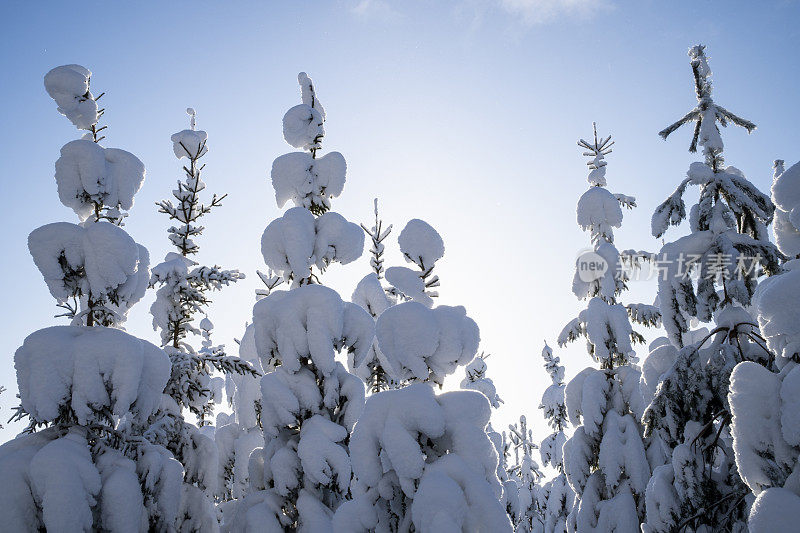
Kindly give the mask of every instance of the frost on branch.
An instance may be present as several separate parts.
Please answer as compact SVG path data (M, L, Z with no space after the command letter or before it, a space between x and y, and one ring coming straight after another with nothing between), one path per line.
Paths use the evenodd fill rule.
M316 266L321 273L333 262L346 264L358 258L363 251L364 235L360 227L347 221L340 214L329 212L316 218L306 208L294 207L285 212L283 216L272 221L264 231L261 242L262 254L267 265L286 280L298 285L312 281L312 267Z
M93 215L96 221L103 217L114 221L118 216L102 213L103 207L113 210L130 210L133 205L133 197L142 185L145 175L144 165L136 156L124 150L112 148L104 148L98 144L89 140L80 139L69 142L61 148L61 155L55 165L55 176L60 200L64 205L73 209L82 221Z
M91 71L77 64L71 64L53 68L45 75L44 80L45 89L50 96L57 103L59 112L66 117L79 129L87 130L96 124L99 118L98 107L95 99L90 92L90 85Z
M431 310L418 302L406 302L389 308L379 317L376 326L376 334L381 352L387 357L398 379L405 381L430 381L441 384L445 376L453 372L457 366L465 364L471 360L477 352L480 338L477 324L466 315L466 310L461 306L439 306Z

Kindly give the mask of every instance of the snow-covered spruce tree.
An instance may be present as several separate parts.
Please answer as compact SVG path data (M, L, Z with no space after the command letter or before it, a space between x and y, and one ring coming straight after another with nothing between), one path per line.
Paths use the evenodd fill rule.
M566 441L565 431L568 426L567 413L564 395L565 387L564 380L564 368L560 363L560 357L554 356L551 348L546 343L541 354L545 363L545 368L551 379L551 384L544 392L539 408L544 411L544 416L553 432L543 440L539 447L542 464L554 468L557 472L556 476L542 484L537 495L538 503L543 519L543 533L566 533L568 516L574 505L575 494L567 481L564 470L563 445Z
M153 268L149 286L157 287L156 298L150 309L153 317L153 326L160 334L162 344L171 361L171 375L165 391L166 397L159 410L150 420L150 431L154 438L165 445L184 466L185 472L181 527L205 529L213 527L196 519L200 516L214 514L213 499L221 490L217 451L214 439L185 419L184 409L196 415L199 427L210 424L207 418L212 413L212 372L256 375L256 370L237 357L227 355L223 346L214 346L211 340L212 322L206 317L196 323L198 313L206 314L210 303L208 292L219 289L244 277L238 270L225 270L217 266L201 266L190 257L200 252L195 240L205 230L197 222L221 204L224 197L213 196L209 204L201 203L201 193L206 189L200 173L206 165L199 162L207 153L207 132L195 129L195 111L189 108L190 127L171 136L173 152L179 160L186 158L189 164L182 166L185 175L172 192L175 201L165 200L157 202L160 211L177 223L168 229L169 239L178 251L167 253L164 261ZM190 341L190 336L202 336L200 349L195 349Z
M348 263L361 256L365 239L361 228L330 210L330 199L340 194L344 186L346 165L343 156L335 151L318 158L324 133L323 124L325 114L309 77L304 72L299 75L303 103L290 109L283 118L284 137L289 144L307 151L289 153L276 159L272 168L272 181L279 207L290 199L297 205L269 224L262 235L262 253L269 269L292 286L290 291L273 291L275 280L267 284L269 294L258 301L253 310L252 336L265 375L261 380L260 422L263 427L262 447L252 453L248 464L249 490L246 498L227 504L223 512L226 530L234 531L329 531L333 512L347 494L351 478L351 465L348 447L350 433L364 406L364 383L335 359L339 351L352 352L355 360L363 359L374 338L374 319L356 304L343 301L336 292L319 284L319 276L332 262Z
M379 351L385 356L402 388L378 392L370 396L350 440L353 475L349 500L340 506L334 517L334 530L344 532L373 531L510 531L511 524L504 507L503 487L497 475L498 453L487 432L491 411L490 401L484 394L471 390L454 391L437 395L434 388L457 368L473 359L479 345L479 330L462 307L439 306L432 309L412 299L390 307L377 317L376 331ZM441 255L441 240L426 230L414 240L401 242L401 249L411 257L420 257L428 269Z
M59 104L59 110L80 129L88 130L88 138L67 143L62 149L55 176L61 201L77 213L81 224L51 223L31 232L28 247L53 296L67 309L73 325L49 327L30 334L14 356L21 402L17 415L29 417L29 429L0 448L0 504L3 510L3 529L10 531L175 531L181 496L182 465L163 447L153 443L139 430L159 407L169 375L169 358L159 347L110 326L122 323L127 309L142 297L148 280L148 254L119 225L144 177L144 166L129 152L100 146L97 103L89 91L90 71L78 65L66 65L51 70L45 77L45 89Z
M800 412L800 310L796 304L800 295L800 260L793 259L784 264L785 273L762 280L753 297L753 308L766 343L774 356L776 373L752 361L743 361L736 366L732 374L728 399L732 416L731 430L738 473L756 497L750 508L748 526L752 533L795 530L800 520ZM776 163L776 174L772 189L772 198L777 207L773 232L780 251L788 257L796 257L798 250L797 228L792 220L793 209L800 204L800 163L784 171L782 161ZM761 341L757 333L752 334Z
M703 148L704 162L691 163L687 177L673 194L655 210L652 221L653 236L661 237L670 225L679 225L687 214L682 196L690 183L700 186L699 202L690 209L690 234L664 245L658 257L665 268L659 273L658 294L663 323L674 349L661 342L657 345L659 366L672 359L670 367L662 376L644 416L646 435L660 439L667 449L669 463L655 469L648 486L646 532L686 531L738 531L745 528L746 497L749 491L737 473L729 428L730 414L727 398L731 372L736 364L748 360L770 365L770 356L757 336L755 320L747 310L761 274L778 272L780 253L768 239L766 225L773 219L773 203L732 166L724 167L723 146L718 124L725 126L729 121L750 131L756 126L719 106L712 100L710 72L702 44L689 49L698 106L660 133L665 138L684 123L696 121L690 152L699 145ZM712 323L712 331L699 340L690 327L692 318Z
M508 476L516 486L516 512L510 514L516 532L542 532L544 527L544 516L539 497L541 488L540 484L543 474L533 457L533 450L539 447L533 442L532 430L528 429L526 417L522 414L518 423L509 425L509 447L513 448L514 458L514 464L508 466Z
M568 523L570 531L588 532L597 531L638 532L644 513L644 495L651 469L646 456L640 423L643 405L638 385L640 376L631 342L642 338L633 331L628 315L649 322L655 313L646 306L633 306L628 309L617 299L626 286L627 273L620 268L620 255L614 245L613 228L622 226L622 206L634 207L635 199L622 195L614 195L605 189L606 155L611 152L611 137L598 139L595 128L594 142L578 141L588 157L590 187L578 201L577 218L579 226L590 234L593 250L589 257L583 254L576 264L573 292L579 299L588 299L588 306L564 328L558 339L560 347L581 337L586 337L588 354L601 366L586 368L570 381L565 390L565 403L569 420L577 428L563 446L564 473L577 498ZM606 263L607 269L597 271L598 275L586 276L584 258L600 264L600 257Z

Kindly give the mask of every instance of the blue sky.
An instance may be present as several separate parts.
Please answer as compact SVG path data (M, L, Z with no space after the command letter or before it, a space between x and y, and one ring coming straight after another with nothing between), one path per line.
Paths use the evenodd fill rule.
M167 196L182 172L171 151L170 134L187 126L186 106L198 111L198 127L209 131L209 153L204 177L210 192L229 192L224 205L207 219L199 260L243 270L249 278L215 296L210 318L217 324L217 340L233 347L251 313L257 268L263 268L258 241L267 222L280 215L267 174L274 158L292 149L282 141L280 122L284 112L299 101L296 72L308 71L328 112L326 149L342 151L348 162L348 182L333 208L354 222L370 222L373 197L380 197L384 219L399 231L410 218L423 218L441 231L447 250L440 266L442 304L463 304L480 325L491 372L506 403L500 414L500 428L523 412L541 435L546 431L536 408L546 382L539 358L543 339L552 341L581 307L570 292L574 257L589 242L575 224L574 206L587 184L577 139L591 135L591 121L617 141L609 160L609 190L636 196L640 207L629 213L617 238L618 248L657 250L659 242L648 234L651 212L677 185L694 157L686 151L691 131L681 130L664 143L655 133L688 111L694 102L686 48L700 41L708 46L718 103L758 124L755 134L729 129L723 132L728 163L741 168L762 191L770 187L772 159L797 160L794 128L800 117L797 102L800 1L724 1L453 0L445 1L342 0L326 2L85 2L80 4L5 2L0 19L0 87L6 96L0 140L2 179L2 278L5 282L0 343L0 383L11 389L0 397L0 416L5 420L16 403L12 353L32 330L59 323L52 300L26 249L27 233L44 223L76 219L57 199L52 167L63 144L79 136L43 90L42 77L53 66L77 62L91 68L94 93L105 91L107 145L132 151L146 164L148 174L126 228L159 261L168 249L166 216L158 214L153 202ZM369 269L366 256L356 263L332 268L322 280L346 296ZM152 292L132 310L128 331L156 342L148 317ZM580 345L559 352L570 376L591 363ZM636 283L627 300L651 301L655 290L650 283ZM400 264L395 238L390 238L389 263ZM668 239L688 231L681 227L668 233ZM16 429L7 427L0 442Z

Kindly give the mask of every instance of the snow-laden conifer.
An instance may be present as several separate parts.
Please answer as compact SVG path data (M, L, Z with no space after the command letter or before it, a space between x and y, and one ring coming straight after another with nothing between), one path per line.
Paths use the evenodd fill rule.
M289 110L283 119L284 138L290 145L306 150L281 156L273 164L271 176L279 207L291 198L295 205L268 225L262 237L262 253L270 273L260 276L265 285L253 310L253 321L242 340L242 350L251 351L251 341L265 374L260 383L260 401L252 394L252 382L246 378L234 384L234 397L243 402L236 406L237 428L222 427L220 431L237 431L248 448L256 421L263 431L260 446L251 453L246 472L250 486L245 498L225 505L224 526L231 531L329 531L333 514L348 493L352 472L349 444L351 431L364 406L364 383L337 361L337 354L360 363L373 343L375 320L357 304L343 301L335 291L320 285L320 275L332 262L349 263L362 255L364 238L361 228L330 209L330 200L341 193L345 179L345 161L338 151L319 157L325 114L309 77L304 72L298 76L303 103ZM241 453L234 450L231 468L235 469ZM290 290L273 290L284 281L290 284ZM228 450L235 448L239 441L234 439L224 445ZM235 475L232 491L239 485Z
M646 434L661 441L666 448L668 463L655 469L646 496L647 515L644 532L689 531L738 531L744 527L747 490L735 467L729 424L731 415L727 399L731 371L737 363L752 360L769 366L771 357L758 336L755 319L748 310L760 274L778 272L780 252L769 241L765 225L771 222L775 206L733 166L724 166L723 145L718 125L726 126L729 121L752 132L755 125L730 113L712 100L710 70L702 44L689 49L698 105L689 114L660 133L665 138L688 120L697 122L690 150L703 149L704 161L691 164L685 181L653 214L653 236L662 236L669 225L678 225L687 215L682 197L689 184L700 186L700 198L690 211L690 234L664 245L657 259L664 264L659 276L658 298L666 332L673 347L660 343L651 347L655 361L646 372L646 393L653 396L644 416ZM694 319L712 323L710 333L690 330Z
M498 474L498 447L502 447L501 436L490 429L491 402L498 404L499 398L485 375L485 362L474 359L479 343L479 331L474 321L467 316L464 307L442 305L432 308L411 298L383 310L376 318L377 351L392 371L397 388L371 394L349 441L353 472L349 498L336 512L333 523L335 532L370 531L446 530L461 531L479 530L508 531L512 526L505 508L509 498ZM411 242L401 238L401 249L429 270L444 251L440 238L429 225L414 224ZM464 383L467 388L477 388L482 391L466 390L436 394L434 388L458 368L473 361ZM370 294L382 302L381 286L374 272L367 279L371 279ZM421 281L421 275L408 269Z
M102 148L96 125L100 113L89 90L90 71L76 64L55 68L45 76L45 89L59 104L59 110L79 128L91 131L89 139L70 142L63 149L55 170L60 200L78 214L81 223L52 223L33 231L28 246L52 293L74 324L46 328L30 334L14 355L21 403L16 418L28 417L30 425L20 436L0 447L0 504L4 510L3 528L12 531L176 531L182 500L182 464L148 432L148 421L162 403L169 374L169 358L159 347L110 326L121 324L129 307L142 297L148 275L148 254L120 226L124 215L118 209L129 209L144 176L144 168L136 157L121 150Z
M543 394L539 408L544 411L544 416L553 432L542 441L539 447L542 464L556 469L556 476L541 485L537 494L538 504L542 514L544 533L566 533L568 517L574 505L575 494L567 481L564 471L563 446L566 441L566 431L568 423L565 399L564 366L560 364L560 358L554 355L552 349L546 343L542 351L545 368L551 379L551 383Z
M570 531L602 531L637 532L644 513L643 498L650 472L639 421L644 407L638 386L640 374L631 342L642 339L631 327L628 310L617 299L626 286L628 276L620 267L620 255L614 245L613 228L620 227L622 219L621 206L634 207L635 199L622 195L614 195L605 189L607 164L604 157L611 152L611 138L598 138L595 130L594 142L579 141L585 155L592 158L588 164L590 189L578 200L577 223L591 235L592 251L581 255L577 261L573 292L577 297L588 300L587 307L563 329L558 341L561 346L580 337L586 338L588 354L601 368L587 367L566 385L565 404L569 420L577 428L563 446L563 464L565 476L577 496L567 524ZM600 263L599 256L607 268L586 272L586 262Z

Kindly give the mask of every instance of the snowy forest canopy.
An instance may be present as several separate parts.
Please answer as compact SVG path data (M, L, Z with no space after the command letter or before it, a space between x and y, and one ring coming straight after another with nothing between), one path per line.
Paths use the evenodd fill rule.
M311 77L299 73L299 101L282 116L282 136L293 150L275 158L268 172L281 215L267 224L260 243L265 269L253 273L262 284L235 349L216 343L209 313L213 293L246 278L241 271L198 263L204 216L223 207L226 194L208 194L203 174L213 142L189 107L189 127L169 137L179 180L157 209L169 222L166 238L173 250L157 261L123 229L146 175L144 163L133 153L105 146L104 110L89 69L80 65L61 65L44 74L44 87L60 113L83 134L63 145L54 166L58 198L78 219L47 224L30 232L27 246L64 322L30 333L14 355L20 401L12 419L28 424L22 434L0 446L0 505L9 531L491 531L554 532L791 531L800 520L800 372L800 305L800 165L775 160L770 195L751 183L724 149L721 127L757 127L716 102L704 46L688 49L696 106L659 133L665 139L691 128L689 152L702 154L652 216L652 235L660 239L672 225L683 233L652 252L620 247L614 238L627 210L640 207L633 196L608 191L613 138L597 128L577 143L588 164L587 189L577 201L576 223L587 235L587 251L576 260L572 292L583 308L555 337L559 348L580 339L586 343L585 367L567 382L560 358L546 342L541 348L542 370L551 380L538 405L510 406L521 414L507 429L491 424L504 396L491 379L489 346L481 346L479 326L464 307L437 304L445 239L426 221L412 217L399 231L382 219L376 198L373 221L356 224L332 209L348 181L346 156L326 149L327 115ZM343 268L367 253L371 267L349 296L324 284L328 268ZM127 313L150 289L156 294L150 310L154 333L126 331ZM645 269L655 273L655 302L630 302L627 285ZM386 265L386 246L397 247L406 264ZM535 442L531 426L548 425L552 433ZM698 201L687 208L684 196L690 186L698 188ZM461 379L458 390L442 388L448 375ZM644 327L655 340L645 347Z

